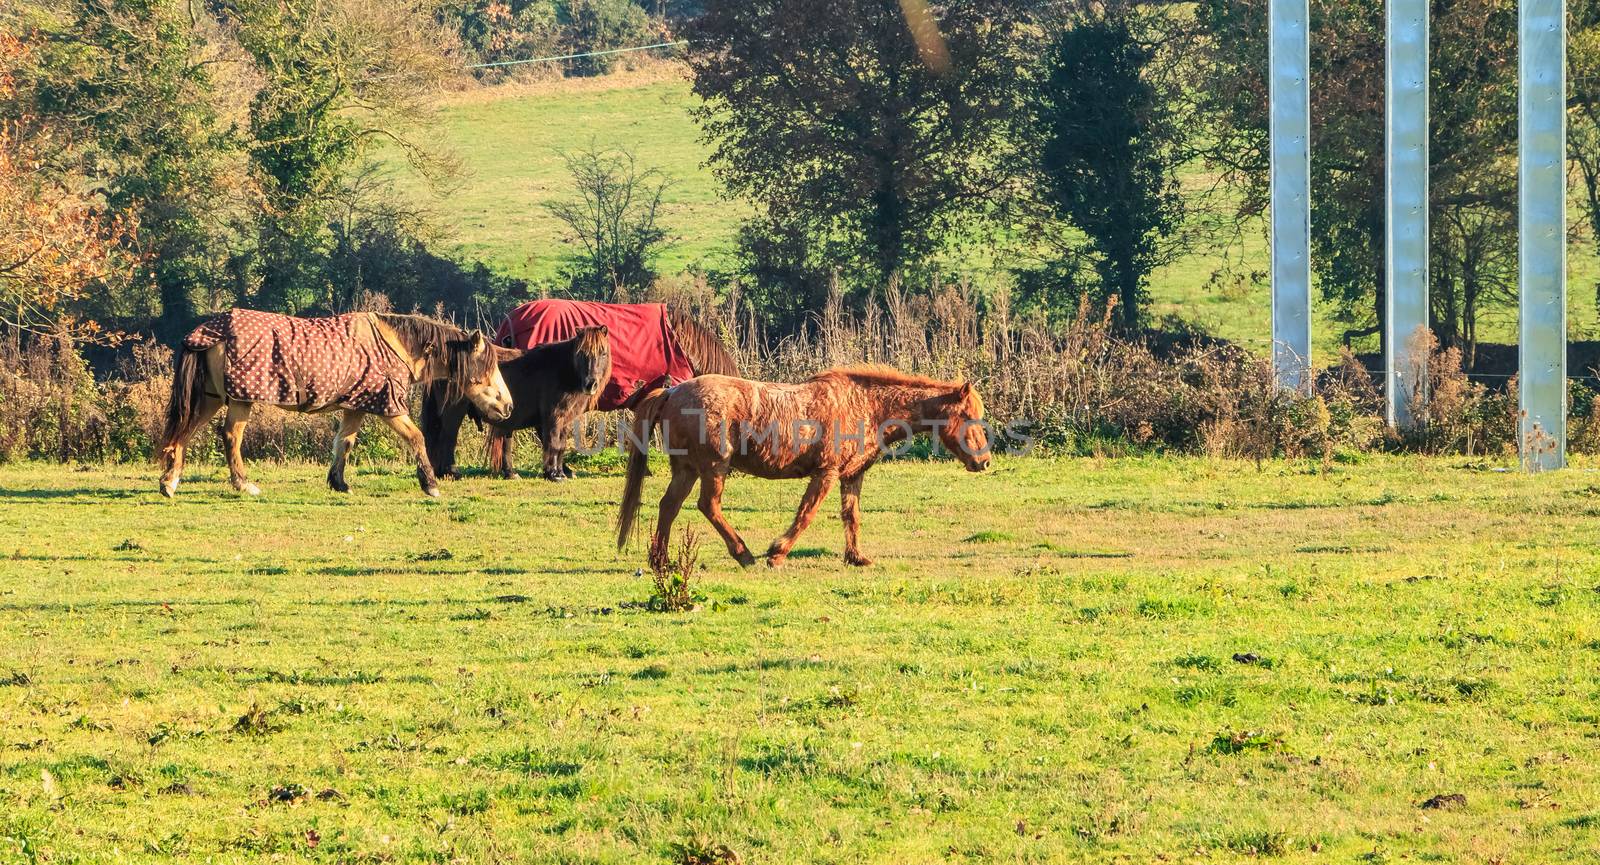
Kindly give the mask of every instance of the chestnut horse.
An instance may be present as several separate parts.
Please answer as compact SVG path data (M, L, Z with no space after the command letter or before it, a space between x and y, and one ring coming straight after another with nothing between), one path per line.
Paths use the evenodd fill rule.
M242 433L254 404L261 403L310 414L342 410L328 482L337 492L349 491L343 475L346 459L366 414L378 414L414 452L422 492L436 498L440 491L421 434L409 416L409 389L416 382L445 381L449 390L497 421L511 415L512 400L498 369L500 350L479 333L417 315L363 313L305 319L238 308L211 318L188 335L175 353L173 384L159 453L164 469L159 487L164 496L173 497L180 481L187 443L222 407L227 407L223 436L233 489L256 496L261 490L247 479L241 452Z
M626 484L619 514L618 549L626 545L640 506L651 432L658 426L670 460L671 480L660 502L657 526L649 549L652 566L664 563L672 524L697 480L700 484L699 508L727 544L730 554L744 567L755 563L749 548L723 516L720 503L725 478L732 469L768 479L811 478L790 528L765 552L769 567L781 565L836 480L840 485L847 565L871 564L858 548L859 500L864 472L897 444L920 432L929 431L972 472L984 471L991 462L981 400L970 383L942 381L907 375L886 367L843 367L822 372L799 384L774 384L717 375L701 376L648 395L637 405L633 431L625 437L629 455Z

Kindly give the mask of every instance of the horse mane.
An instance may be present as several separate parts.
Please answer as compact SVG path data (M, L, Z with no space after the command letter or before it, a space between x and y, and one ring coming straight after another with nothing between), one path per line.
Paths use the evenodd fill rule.
M378 318L392 328L401 340L415 349L431 347L446 361L446 401L453 401L464 398L467 384L483 376L497 360L493 350L475 356L472 352L464 350L452 350L450 343L467 340L473 334L452 324L425 316L413 314L377 313Z
M740 373L736 362L720 338L710 329L685 312L670 306L667 310L668 321L678 342L696 375L715 374L739 377Z
M887 365L871 364L838 366L811 375L808 381L815 382L844 380L858 385L869 386L904 387L924 389L952 390L961 386L962 382L937 379L905 373Z
M567 342L576 342L575 350L580 353L592 353L608 342L608 337L601 333L601 329L596 327L579 328L573 339Z
M418 314L377 313L378 318L391 327L401 339L412 345L423 346L431 345L442 348L447 341L465 339L469 334L464 330L452 324Z

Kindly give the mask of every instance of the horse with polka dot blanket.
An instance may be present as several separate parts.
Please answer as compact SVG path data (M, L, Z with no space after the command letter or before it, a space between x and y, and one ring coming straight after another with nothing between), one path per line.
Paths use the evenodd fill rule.
M342 411L328 482L336 491L347 491L343 467L364 417L379 415L416 452L419 483L430 497L439 493L423 437L408 413L411 385L440 381L454 395L496 419L509 417L513 400L499 371L500 350L482 334L418 315L360 313L321 318L302 318L237 308L209 319L186 336L175 355L174 379L161 450L164 467L160 490L169 497L176 493L187 443L223 407L228 408L222 432L234 488L254 496L260 490L246 479L239 443L253 405L260 403L306 413Z

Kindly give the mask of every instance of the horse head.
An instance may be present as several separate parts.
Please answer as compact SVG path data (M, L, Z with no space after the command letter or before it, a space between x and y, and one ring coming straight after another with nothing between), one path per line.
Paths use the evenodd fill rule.
M991 461L991 450L986 426L983 422L984 408L983 402L970 382L964 382L949 393L939 395L927 401L923 408L924 422L933 422L943 446L959 459L969 471L980 472L988 468Z
M600 326L579 328L573 339L574 348L571 360L571 374L583 392L589 394L592 400L597 398L610 377L612 361L608 327Z
M499 351L480 331L472 331L463 338L446 340L444 347L444 358L448 391L452 397L463 396L491 422L501 422L510 418L513 404L512 397L499 369Z

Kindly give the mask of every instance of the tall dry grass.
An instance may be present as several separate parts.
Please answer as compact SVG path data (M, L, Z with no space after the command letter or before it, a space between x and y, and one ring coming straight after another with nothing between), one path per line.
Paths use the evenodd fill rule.
M718 295L702 282L659 285L656 296L715 323L748 376L791 382L828 367L846 363L883 363L915 374L976 381L994 420L1014 427L1049 451L1082 453L1187 452L1256 460L1276 456L1329 459L1342 450L1413 449L1436 453L1504 453L1512 447L1514 423L1503 414L1504 396L1468 382L1455 353L1434 351L1432 388L1442 397L1430 406L1425 429L1404 438L1393 436L1383 425L1381 394L1366 369L1348 352L1319 376L1309 394L1295 394L1276 388L1268 360L1239 347L1191 334L1162 334L1130 339L1116 333L1113 306L1095 307L1085 297L1066 326L1050 327L1041 317L1016 313L1003 290L981 295L963 283L942 283L915 295L893 281L863 309L847 309L836 288L818 314L797 333L774 340L760 330L755 315L735 291Z
M1423 425L1401 437L1383 425L1381 393L1370 375L1351 354L1318 375L1310 393L1296 394L1276 388L1267 359L1238 347L1187 334L1120 337L1112 325L1114 309L1082 302L1067 324L1051 328L1040 317L1016 313L1003 290L982 295L960 282L940 283L918 293L893 282L863 308L850 309L835 288L822 309L796 333L779 337L765 332L737 289L718 293L702 280L658 284L654 294L710 323L732 349L746 376L793 382L840 364L881 363L917 374L976 382L994 423L1011 431L1010 445L1028 441L1048 454L1194 453L1259 460L1278 456L1324 460L1375 449L1505 456L1515 452L1515 389L1492 390L1467 380L1457 351L1430 346L1429 402L1418 409ZM98 378L65 340L21 340L13 334L0 340L0 462L27 459L88 461L148 459L159 431L170 384L171 350L155 344L136 344L109 373ZM332 449L333 419L265 408L254 413L243 444L248 459L323 460ZM1586 390L1575 392L1571 449L1600 451L1600 403ZM370 423L358 442L357 459L403 458L399 443ZM218 459L216 429L196 438L193 459ZM460 451L467 462L482 438L467 424Z

